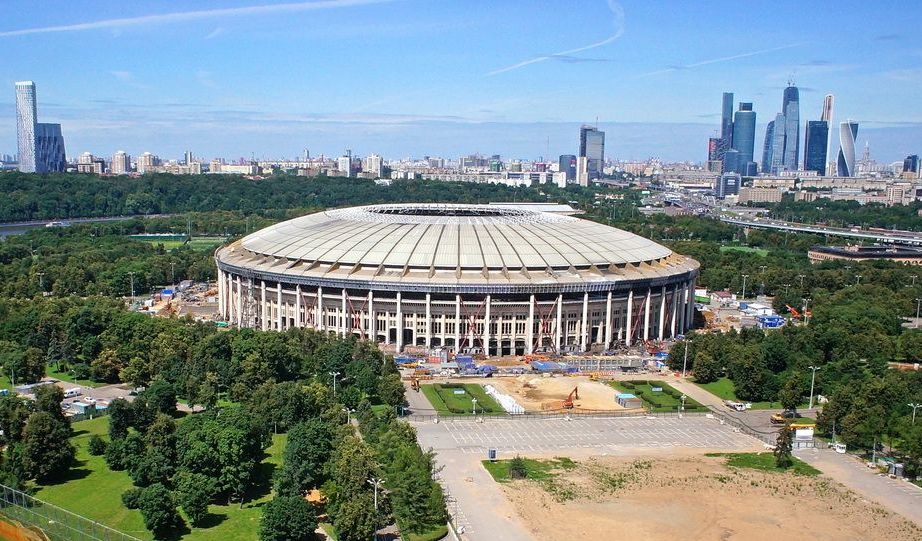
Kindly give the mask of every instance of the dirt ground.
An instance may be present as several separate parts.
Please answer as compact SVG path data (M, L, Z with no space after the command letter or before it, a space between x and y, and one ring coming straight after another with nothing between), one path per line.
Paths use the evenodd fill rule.
M563 402L574 388L578 389L579 398L574 400L574 409L597 410L624 410L615 400L616 392L612 387L599 382L595 382L586 377L545 377L533 375L523 375L513 378L505 377L492 379L488 382L502 392L514 397L527 411L536 411L560 409Z
M575 468L562 471L550 481L518 481L502 484L503 491L535 538L549 541L642 539L646 541L687 540L748 541L808 540L813 541L867 540L916 541L922 538L922 529L902 517L865 500L837 483L822 476L807 477L726 467L724 458L697 456L673 458L650 458L600 457L580 462Z

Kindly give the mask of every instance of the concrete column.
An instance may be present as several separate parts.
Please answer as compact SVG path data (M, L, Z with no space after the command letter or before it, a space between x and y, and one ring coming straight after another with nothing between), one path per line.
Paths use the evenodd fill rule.
M300 284L296 285L295 294L296 297L295 302L295 328L303 328L302 307L302 293Z
M441 346L446 348L446 328L447 318L444 312L440 316L440 338Z
M625 342L626 346L632 346L632 334L633 303L633 289L631 289L628 296L625 329Z
M561 340L563 319L562 314L562 294L559 294L557 300L556 321L555 344L555 348L558 353L561 349Z
M353 325L351 320L352 316L347 306L347 293L345 288L342 289L341 312L342 316L341 321L341 335L344 337L351 333Z
M396 349L398 353L402 351L403 343L403 321L402 308L401 304L402 300L401 292L398 291L396 295Z
M390 328L390 312L386 310L385 315L385 323L384 327L385 339L385 345L390 345L390 332L389 334Z
M367 309L366 313L368 318L367 329L367 338L373 341L377 342L377 323L376 314L374 310L373 297L373 293L370 289L368 293Z
M236 320L238 327L243 326L242 315L242 301L243 297L241 279L239 275L236 278L236 310L237 320Z
M644 305L645 306L644 321L643 337L644 341L649 340L650 315L651 299L652 288L648 288L646 299Z
M661 287L660 300L660 312L658 326L658 339L662 341L664 338L664 330L666 310L666 289L665 285Z
M491 296L487 295L485 299L484 332L483 338L484 344L484 352L488 357L490 354L490 348L489 344L490 338L490 327L491 317L490 313L491 309Z
M690 281L688 284L686 304L686 314L685 331L693 325L694 311L694 281Z
M315 323L314 328L320 330L325 330L325 324L323 316L323 311L322 307L323 303L323 291L321 287L318 287L317 292L317 296L315 306Z
M673 287L672 302L672 312L670 324L670 338L676 338L676 331L678 315L678 310L679 302L678 304L679 294L679 286L677 285Z
M277 331L283 331L284 313L282 299L282 284L277 282Z
M535 309L535 297L532 293L530 296L529 312L526 330L526 346L525 353L529 354L533 353L534 347L534 327L535 319L534 321Z
M607 294L606 307L605 331L604 348L606 350L611 348L613 315L612 312L612 292L609 290Z
M588 348L587 347L589 336L588 300L588 292L584 292L583 304L580 334L580 343L581 351L585 352Z
M224 304L223 291L223 285L222 287L223 279L222 272L219 267L217 270L217 285L218 293L217 291L218 301L218 314L220 318L224 319L224 313L223 308Z
M268 312L268 306L266 298L266 285L264 279L261 283L261 311L260 315L261 327L263 331L268 330L268 321L269 317Z
M425 343L427 348L431 348L432 330L431 303L431 294L427 292L426 296L425 315L425 323L426 327L425 338Z
M459 353L460 344L461 328L462 324L461 319L461 299L460 295L456 295L455 314L455 327L454 331L455 354Z

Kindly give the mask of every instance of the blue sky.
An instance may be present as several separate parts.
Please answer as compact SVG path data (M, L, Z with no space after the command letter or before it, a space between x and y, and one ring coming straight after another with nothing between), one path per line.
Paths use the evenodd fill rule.
M634 1L574 0L547 1L429 0L227 1L5 0L0 30L0 79L8 90L0 100L0 153L15 150L14 81L32 79L38 84L40 120L63 123L69 156L85 151L108 155L120 148L134 155L148 151L175 158L188 148L200 157L291 157L308 147L312 155L378 152L388 158L482 152L527 159L576 152L578 124L597 120L608 135L606 154L623 159L704 159L707 138L717 127L721 92L728 90L753 103L759 117L758 155L765 123L780 109L782 89L791 76L801 88L801 119L818 118L824 93L836 94L836 120L853 119L860 121L859 142L869 139L874 157L887 161L922 152L922 44L913 35L922 22L922 11L893 1Z

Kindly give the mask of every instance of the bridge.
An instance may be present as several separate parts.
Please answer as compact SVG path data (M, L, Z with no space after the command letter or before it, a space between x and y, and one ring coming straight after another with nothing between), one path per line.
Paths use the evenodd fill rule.
M885 231L855 230L816 225L761 220L757 221L725 216L718 216L720 221L742 227L785 231L851 238L879 243L912 245L917 246L922 245L922 232L904 231Z

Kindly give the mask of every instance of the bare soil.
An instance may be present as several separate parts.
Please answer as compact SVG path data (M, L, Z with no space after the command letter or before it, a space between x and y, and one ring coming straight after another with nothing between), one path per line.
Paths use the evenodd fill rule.
M523 375L513 378L492 378L489 382L502 392L514 397L527 411L555 410L563 408L563 402L574 389L578 389L578 398L574 398L574 410L598 410L611 411L624 410L615 399L617 392L611 387L603 383L592 381L586 377L545 377L534 375Z
M814 541L868 540L915 541L922 539L922 529L906 519L862 498L839 484L823 476L810 477L727 467L722 457L685 456L676 458L653 458L599 457L580 462L576 468L561 471L549 481L515 481L502 484L503 491L535 538L549 541L642 539L646 541L686 540L753 541L807 540Z

